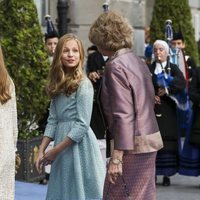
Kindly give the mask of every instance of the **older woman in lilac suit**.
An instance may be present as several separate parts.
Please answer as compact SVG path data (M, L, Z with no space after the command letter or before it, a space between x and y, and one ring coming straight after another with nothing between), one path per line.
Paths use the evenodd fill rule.
M132 40L133 36L133 29L126 19L119 14L111 11L109 11L100 15L90 28L89 37L90 41L96 45L101 53L109 57L109 60L106 65L103 80L101 94L101 100L110 135L113 140L113 146L112 155L108 167L104 187L104 199L112 199L119 200L128 199L151 200L156 199L155 184L155 160L157 152L163 145L159 130L154 113L154 89L152 83L150 72L144 62L138 57L134 53L131 49L133 44Z

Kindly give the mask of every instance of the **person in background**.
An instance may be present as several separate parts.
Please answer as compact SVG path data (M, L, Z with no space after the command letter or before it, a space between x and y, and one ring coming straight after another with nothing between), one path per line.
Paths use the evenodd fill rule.
M93 53L97 51L97 47L94 45L92 45L88 47L87 50L87 56L88 56Z
M106 127L101 108L99 99L101 83L105 65L108 57L107 56L103 56L97 49L96 51L88 55L86 67L86 72L88 77L92 82L94 89L94 97L92 114L91 121L91 127L95 134L99 142L99 145L104 149L106 149L106 141L105 137ZM102 155L105 161L106 159L106 155L104 155L105 151L103 149L102 154Z
M46 32L44 36L45 42L45 44L47 52L49 59L51 65L52 63L55 50L56 47L59 39L59 36L52 22L50 14L45 16L46 26ZM47 118L49 113L48 112L48 108L47 111L44 115L42 119L40 120L38 126L39 124L39 131L40 131L44 132L47 122Z
M150 27L145 27L144 31L145 33L145 38L144 53L144 57L145 61L148 66L151 64L153 59L152 56L153 45L151 44L150 43Z
M36 163L36 167L39 173L43 166L51 164L51 171L48 183L48 187L46 199L51 200L59 199L60 200L71 200L86 199L88 200L101 199L103 190L103 182L105 175L105 168L98 144L95 136L90 126L90 122L92 110L93 96L93 88L91 83L85 74L83 69L84 61L84 51L82 43L74 34L66 34L59 39L49 74L48 93L51 99L51 103L48 120L43 139L39 149L39 153ZM45 151L47 147L52 140L54 141L54 148L46 152Z
M200 161L200 68L196 67L192 76L192 80L189 82L188 87L188 93L191 101L193 105L192 104L192 109L193 113L192 114L190 126L185 138L182 151L181 154L180 167L179 174L186 176L196 176L194 177L200 176L200 169L199 165Z
M158 152L156 160L156 175L163 175L163 186L169 186L171 183L169 177L177 173L179 165L179 148L178 125L176 109L176 104L174 100L170 96L181 94L184 90L186 86L186 82L184 78L183 74L175 64L169 63L167 59L169 51L169 46L165 41L161 40L156 40L153 45L153 52L155 57L155 61L149 66L150 71L152 74L152 79L155 91L155 113L164 144L164 148L159 151Z
M198 70L196 71L196 63L195 63L193 58L189 56L184 53L187 46L186 45L185 41L184 36L180 28L178 32L173 31L173 38L171 42L171 46L172 50L177 50L178 53L181 49L181 51L178 55L178 56L180 63L178 63L180 69L185 69L186 88L186 92L188 101L188 109L186 109L183 112L177 109L177 113L180 127L180 134L182 137L181 141L182 147L180 154L179 161L179 174L181 175L198 176L200 173L197 166L199 165L199 152L198 148L195 147L195 145L191 145L190 141L191 135L193 139L193 141L198 141L198 139L194 137L195 135L191 128L193 128L192 127L194 123L193 121L196 117L195 118L196 114L195 108L199 109L194 105L192 109L193 100L189 97L189 90L193 91L193 95L196 91L192 89L188 89L190 88L188 87L193 88L194 84L197 81L192 81L194 75L194 80L198 77L195 72L197 72L198 75ZM180 61L180 57L186 58L184 62ZM181 66L181 64L184 64L184 67ZM183 52L183 56L181 56L182 51ZM190 82L194 82L191 85ZM189 86L192 85L192 87ZM194 113L194 118L193 116Z
M45 34L45 44L49 58L51 64L52 63L53 57L57 43L58 43L59 35L54 26L51 19L51 16L47 15L46 14L45 19L47 28L47 32Z
M89 32L89 38L92 43L96 45L100 53L109 58L105 66L102 84L101 95L101 102L106 121L113 147L111 153L111 157L108 164L107 173L104 185L104 192L103 199L113 199L118 200L127 199L156 200L155 176L155 159L158 150L162 148L163 144L154 113L154 91L150 73L145 63L132 51L133 39L133 31L132 27L122 15L108 10L99 16L92 25Z
M59 36L59 35L56 30L52 22L50 14L45 16L46 26L45 41L45 45L47 52L49 58L50 64L52 63L55 50L56 47L58 42ZM49 105L48 103L48 109L47 107L46 111L43 116L42 119L39 120L38 125L38 130L44 133L47 122L47 120L49 113L49 109L48 111ZM47 181L48 183L51 168L49 164L48 166L45 166L45 178L40 181L41 184L47 184ZM48 150L50 150L52 147L53 149L53 140L49 145L47 149Z
M191 82L189 82L189 95L191 102L192 100L193 105L192 110L193 108L193 121L190 136L190 144L194 145L198 150L198 154L192 156L195 156L195 164L197 164L197 166L195 165L196 166L195 171L198 171L198 174L195 174L195 176L200 175L200 168L198 164L199 164L200 156L200 67L198 67L195 69L195 73L193 74ZM194 169L194 163L191 163L191 166L192 164ZM198 160L197 158L198 156Z
M174 32L173 35L173 39L171 41L171 48L174 49L182 49L184 52L184 50L186 46L185 42L184 37L181 30L180 31L180 28L178 32ZM185 54L185 58L187 65L188 77L188 81L190 81L193 73L193 71L196 67L196 65L194 61L190 56L186 55Z
M5 200L14 200L15 178L15 154L17 142L18 135L17 118L17 112L16 103L15 88L14 84L6 68L4 61L2 50L0 45L0 199Z

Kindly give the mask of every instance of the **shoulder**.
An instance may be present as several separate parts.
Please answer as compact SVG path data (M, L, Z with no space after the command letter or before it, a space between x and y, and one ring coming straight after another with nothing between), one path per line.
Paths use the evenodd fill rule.
M155 61L148 66L148 67L151 72L153 72L155 70L156 62Z
M15 86L13 81L10 77L10 92L12 96L15 95Z
M96 52L94 52L88 55L88 59L89 57L90 59L102 56L97 50Z
M91 85L91 83L90 79L86 76L84 76L80 82L80 85Z
M93 87L91 82L85 75L82 80L81 79L80 84L78 90L89 90L93 88Z
M170 68L173 70L179 70L179 68L176 64L170 63Z

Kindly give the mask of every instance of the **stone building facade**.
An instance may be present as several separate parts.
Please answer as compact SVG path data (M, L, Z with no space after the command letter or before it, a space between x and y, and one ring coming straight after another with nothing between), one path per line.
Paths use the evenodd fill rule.
M68 3L67 17L71 20L67 25L68 32L72 32L78 35L82 40L84 44L85 48L91 45L88 39L88 34L89 28L91 24L103 10L102 6L105 2L109 3L111 11L112 10L120 11L124 16L128 18L135 30L134 37L134 41L135 43L134 48L138 56L143 56L144 48L144 28L150 25L153 8L155 0L61 0ZM57 6L59 0L34 0L37 6L38 10L38 14L39 18L45 32L44 22L44 18L45 14L50 14L56 27L57 25L58 15L58 11ZM192 18L192 22L194 26L195 32L195 38L197 42L200 38L200 0L189 0L189 4L191 8Z

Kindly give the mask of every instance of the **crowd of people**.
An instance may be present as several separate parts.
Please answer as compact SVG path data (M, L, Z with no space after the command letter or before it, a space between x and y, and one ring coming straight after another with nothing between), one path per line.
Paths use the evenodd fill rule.
M200 175L200 70L196 67L191 58L186 57L186 73L181 71L180 67L169 59L170 48L184 51L185 45L182 33L175 33L170 45L165 41L158 38L148 50L148 59L147 64L133 52L133 29L128 20L119 13L106 9L93 23L90 28L88 37L93 45L88 50L87 62L84 61L85 57L84 48L81 40L75 34L69 33L59 37L48 15L46 19L52 29L45 34L45 43L50 61L50 68L48 77L47 92L50 100L50 104L44 117L39 123L39 129L44 133L35 165L39 173L45 168L48 185L46 200L106 200L110 199L121 200L125 199L136 200L156 200L156 182L159 175L163 176L163 186L171 186L170 176L180 173L185 175L196 176ZM0 199L14 200L15 153L17 140L17 113L14 83L8 73L4 62L2 50L0 49L0 108L0 182L4 183L0 188ZM98 140L103 140L106 144L107 165L105 165L99 146ZM187 128L180 126L180 115L182 111L187 114ZM184 131L185 145L181 143L182 131ZM190 152L195 152L195 158L190 157ZM185 165L190 166L190 172L186 169ZM154 55L153 60L149 59L150 54ZM4 157L5 150L10 156ZM7 174L6 184L3 177ZM189 164L184 163L185 158ZM185 108L186 103L189 107Z

